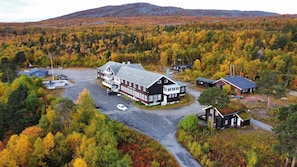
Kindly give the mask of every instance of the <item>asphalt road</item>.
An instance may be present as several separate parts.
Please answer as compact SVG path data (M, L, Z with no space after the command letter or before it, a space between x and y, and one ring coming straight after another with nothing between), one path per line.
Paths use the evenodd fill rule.
M264 123L259 121L252 118L251 120L251 124L253 124L253 125L261 128L267 131L272 132L272 127Z
M190 105L180 108L168 110L153 110L146 111L132 105L130 100L127 100L122 97L116 96L110 96L106 94L106 89L101 87L97 83L96 69L62 69L64 70L54 69L54 75L61 74L67 75L70 80L74 81L74 83L70 84L65 89L62 96L76 100L81 91L86 87L89 91L95 103L100 106L100 111L114 120L121 122L134 129L153 138L163 145L170 152L174 155L176 159L182 167L200 167L201 165L191 156L189 152L178 143L175 137L176 128L178 123L185 115L201 113L203 108L197 101ZM126 105L129 109L126 111L120 111L115 106L120 103ZM201 93L193 90L187 90L187 92L197 97Z
M76 100L81 91L85 88L89 90L94 101L100 108L99 110L106 115L115 120L121 122L134 129L153 138L163 145L167 150L173 154L182 167L200 167L201 165L196 161L193 158L188 151L177 142L175 135L178 123L186 115L203 113L202 110L203 106L200 105L197 100L190 105L180 108L168 110L150 110L148 111L140 109L132 105L130 101L118 96L110 96L106 94L106 89L99 86L96 73L96 69L54 69L54 75L62 74L66 75L75 83L70 83L65 89L62 96ZM272 127L262 122L252 119L251 120L251 124L255 126L271 132ZM197 98L200 95L200 91L193 90L188 88L186 92ZM121 111L117 109L116 105L121 103L128 107L128 111Z

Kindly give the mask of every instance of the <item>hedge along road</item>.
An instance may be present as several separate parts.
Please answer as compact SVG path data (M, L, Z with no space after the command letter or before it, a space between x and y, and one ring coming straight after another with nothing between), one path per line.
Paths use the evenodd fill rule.
M81 91L85 88L88 89L94 101L100 108L99 110L104 114L117 121L121 122L134 129L153 138L163 145L167 150L173 154L182 167L200 167L201 165L195 160L193 158L188 151L177 142L175 135L178 123L185 115L201 113L203 106L200 106L197 100L190 105L181 108L166 110L143 110L131 104L131 101L118 96L110 96L106 94L106 89L99 86L97 78L96 69L54 69L54 75L62 74L67 75L70 81L71 80L75 82L69 84L65 89L62 94L63 97L67 97L76 100ZM120 103L126 105L129 109L126 111L120 111L115 106ZM200 92L189 89L186 91L195 97L200 96Z

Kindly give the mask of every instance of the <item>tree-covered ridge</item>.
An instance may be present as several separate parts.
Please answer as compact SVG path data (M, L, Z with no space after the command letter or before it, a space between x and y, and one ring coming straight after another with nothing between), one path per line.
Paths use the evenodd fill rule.
M157 142L132 130L125 126L110 119L94 108L94 103L88 90L84 89L80 94L75 102L68 98L54 97L45 91L38 78L30 78L25 76L15 79L11 84L5 84L1 82L1 87L0 120L0 130L6 132L0 137L5 137L0 144L0 166L72 166L76 167L87 166L160 166L178 166L173 156L163 147ZM11 101L12 98L17 101Z
M210 20L177 25L112 25L64 27L59 28L40 26L27 26L23 27L13 26L1 26L0 29L0 58L7 57L9 61L13 61L16 55L25 55L26 60L21 65L27 65L30 63L47 67L50 63L47 56L50 52L54 58L54 65L59 66L80 66L97 67L104 64L106 61L111 60L120 62L125 61L130 61L147 65L152 64L162 66L170 66L178 63L193 64L193 70L188 72L184 78L187 81L193 81L198 76L216 79L230 73L230 65L234 65L236 74L244 75L250 79L254 79L264 70L276 70L290 77L283 77L280 82L289 80L289 86L293 86L294 77L297 72L297 59L296 55L297 35L297 18L289 17L242 19Z

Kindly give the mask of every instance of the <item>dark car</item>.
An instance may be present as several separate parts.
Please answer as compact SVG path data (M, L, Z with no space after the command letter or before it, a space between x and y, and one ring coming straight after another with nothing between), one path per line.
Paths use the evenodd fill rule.
M66 75L60 74L57 76L59 80L68 80L68 77Z
M107 95L117 95L117 92L111 91L107 91Z

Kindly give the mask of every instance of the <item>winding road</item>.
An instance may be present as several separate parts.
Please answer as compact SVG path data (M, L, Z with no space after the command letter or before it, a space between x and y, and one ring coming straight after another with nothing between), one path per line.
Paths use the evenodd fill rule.
M177 142L175 135L178 123L185 115L192 114L198 114L203 113L202 108L204 107L199 104L197 100L193 103L185 107L168 110L144 110L132 105L131 101L130 101L118 96L110 96L106 94L106 90L99 86L96 77L96 69L62 69L64 70L55 69L53 73L67 75L70 80L74 81L74 83L70 83L65 89L62 94L63 97L67 97L76 100L81 91L86 87L89 91L95 103L100 106L100 111L104 114L117 121L121 122L134 129L153 138L163 145L166 149L174 155L176 159L182 167L199 167L201 166L191 155L186 149ZM269 126L252 119L251 123L264 129L269 130ZM198 98L201 92L187 88L187 93L191 94L194 97ZM127 111L120 111L115 106L120 103L121 103L129 107Z
M201 166L191 155L186 149L177 142L175 135L178 123L185 115L192 114L197 114L202 112L202 106L200 106L197 100L193 103L185 107L168 110L144 110L132 105L131 101L118 96L110 96L106 94L106 90L98 85L98 81L96 78L96 69L62 69L64 70L55 69L53 74L63 74L69 76L67 77L75 83L70 83L63 91L62 96L76 100L81 91L85 88L89 90L94 102L99 106L102 113L117 121L121 122L134 129L156 140L160 143L173 155L174 155L179 164L183 167L199 167ZM120 111L115 107L119 102L129 107L127 111ZM199 96L200 92L192 90L188 90L186 91L195 97Z

